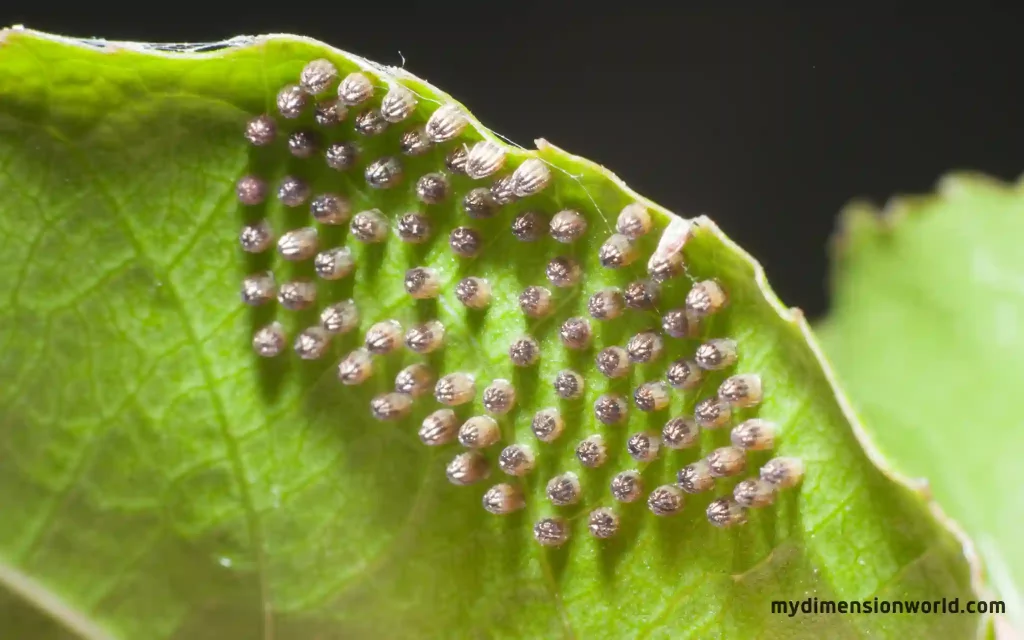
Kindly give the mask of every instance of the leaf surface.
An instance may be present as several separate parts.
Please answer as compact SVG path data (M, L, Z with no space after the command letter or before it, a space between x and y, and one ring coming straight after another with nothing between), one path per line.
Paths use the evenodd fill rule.
M335 339L325 357L305 362L290 352L261 360L249 346L254 330L277 318L292 335L316 322L316 311L290 312L275 304L250 309L238 301L242 277L270 267L280 281L311 275L311 266L242 253L237 240L241 224L265 216L278 231L311 224L308 208L238 205L235 181L250 172L276 183L288 172L351 199L354 212L376 206L390 219L424 208L413 195L417 177L439 169L454 144L495 138L474 120L459 140L403 162L407 180L392 190L369 190L361 172L368 161L397 152L399 135L451 98L421 81L304 39L271 36L208 54L165 53L126 44L77 43L29 32L6 31L0 43L0 277L6 297L0 311L0 560L10 596L38 614L3 613L17 637L32 637L40 614L89 638L668 638L975 637L979 616L771 614L771 600L972 598L970 571L959 540L938 521L923 496L888 477L865 454L799 316L778 304L757 264L702 217L685 249L688 273L665 284L656 311L629 310L616 321L593 323L593 346L579 353L560 345L558 325L570 316L586 316L591 293L636 282L671 214L633 193L605 169L543 143L537 152L510 147L502 176L532 155L548 163L554 178L546 191L506 206L494 219L469 221L457 203L474 182L454 175L452 199L427 209L435 234L426 244L360 244L344 226L321 228L322 244L350 246L358 266L349 278L317 285L318 306L352 297L360 308L360 328ZM736 479L720 481L714 492L689 496L680 515L658 518L640 501L617 506L622 530L607 542L587 535L587 513L597 506L612 506L608 480L619 470L642 467L646 489L674 481L677 470L729 441L728 429L703 432L699 445L638 466L625 451L626 437L690 412L732 371L760 373L765 383L764 403L737 417L759 416L779 424L775 454L802 458L807 468L803 483L735 529L715 529L704 516L711 499L729 495ZM481 509L482 494L502 473L471 487L454 487L444 475L458 445L427 448L416 437L420 420L439 406L428 394L403 421L382 423L369 417L370 398L391 389L397 371L412 362L428 362L438 373L471 372L481 386L503 377L517 386L517 407L500 421L503 443L528 443L537 453L537 468L520 482L528 506L502 518ZM274 97L311 59L329 57L344 75L361 67L376 83L375 104L394 80L420 95L415 115L374 138L358 138L350 118L324 135L331 140L359 140L361 163L348 173L329 170L320 156L305 161L288 156L281 138L269 148L252 148L241 135L247 119L274 110ZM646 415L631 405L626 425L596 425L591 406L602 392L629 396L639 383L662 378L668 361L692 356L701 340L666 339L663 358L610 382L595 371L595 352L659 325L659 311L680 307L693 282L716 277L730 294L730 306L701 325L701 338L733 337L741 354L734 370L710 374L694 392L672 392L671 409ZM341 386L335 368L373 323L391 318L407 326L435 318L446 324L445 347L425 357L401 350L376 360L372 378L360 386ZM589 231L575 244L517 242L508 229L514 215L531 207L550 215L569 206L585 213ZM624 270L603 269L596 256L625 204L647 204L655 229L637 243L642 257ZM554 290L556 312L544 321L524 318L516 298L527 285L547 285L544 266L558 254L578 258L584 275L579 286ZM555 508L544 498L546 480L568 469L579 474L585 499L575 507ZM436 301L412 301L402 288L405 270L425 264L439 271L442 293ZM454 282L470 274L488 279L495 295L486 312L469 311L454 298ZM541 548L532 537L533 522L557 512L569 519L573 537L559 549ZM551 405L562 409L566 433L553 444L539 443L529 429L533 413ZM487 240L478 259L459 259L448 249L448 231L470 222ZM610 460L598 470L582 469L572 454L579 439L598 432L605 436ZM516 370L506 354L511 340L527 332L542 346L539 365ZM576 402L556 399L551 380L564 367L585 375L586 395ZM298 121L277 120L283 132L313 125L308 113ZM483 413L479 391L460 417ZM748 476L773 453L750 454Z

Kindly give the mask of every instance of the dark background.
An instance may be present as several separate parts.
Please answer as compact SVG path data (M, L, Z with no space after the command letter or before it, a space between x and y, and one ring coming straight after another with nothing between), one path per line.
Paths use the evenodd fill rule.
M827 306L827 243L837 212L850 198L866 196L881 204L893 193L929 191L943 172L967 167L1012 180L1024 172L1024 54L1021 13L961 5L960 15L935 2L930 12L826 10L811 11L708 9L705 3L670 3L658 11L627 0L618 12L602 12L597 1L572 10L524 0L489 2L423 2L418 7L397 2L322 0L315 3L253 3L238 11L195 12L154 3L130 12L105 12L92 3L78 16L43 4L0 10L0 22L71 35L147 41L204 42L236 35L287 32L310 36L383 63L402 65L461 99L488 126L527 147L537 136L608 166L640 192L682 215L706 213L763 262L780 298L817 318Z

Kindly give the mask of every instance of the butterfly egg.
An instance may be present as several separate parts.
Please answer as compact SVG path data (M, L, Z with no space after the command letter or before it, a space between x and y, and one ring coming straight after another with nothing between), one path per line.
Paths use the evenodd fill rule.
M315 256L318 246L318 234L316 229L311 227L305 227L286 232L279 239L277 245L278 251L282 258L289 261L303 261Z
M401 419L408 415L411 410L413 399L410 395L394 392L377 395L370 402L371 414L375 419L383 421L392 421Z
M588 312L592 318L602 321L615 319L622 315L625 308L625 300L620 290L616 288L606 288L595 293L588 299Z
M570 536L570 529L568 523L564 518L558 517L546 517L536 522L533 528L533 534L536 541L542 546L555 548L564 545L568 540Z
M318 141L316 135L312 132L304 130L299 130L292 133L288 136L287 143L288 150L291 155L301 159L306 159L311 157L318 151Z
M330 334L321 327L316 326L307 328L298 334L293 344L293 348L295 352L301 359L308 360L313 360L321 358L326 352L330 343Z
M611 508L605 507L601 507L591 511L588 517L588 531L595 537L601 539L611 538L618 532L620 524L618 515Z
M395 392L406 394L414 398L419 397L431 392L435 383L435 375L429 366L421 363L415 363L404 368L396 375L395 382Z
M550 314L553 309L552 293L547 289L539 286L528 286L520 295L518 301L520 307L524 314L532 318L541 318Z
M486 478L490 474L486 458L480 453L476 451L468 451L456 455L446 467L446 476L450 483L460 486L470 485Z
M449 238L449 246L457 256L469 258L476 257L481 252L483 241L481 235L478 231L469 227L457 227L451 231Z
M653 332L642 332L631 337L627 344L626 350L631 362L639 364L645 364L653 362L657 360L661 357L664 345L663 340L659 335Z
M431 149L433 145L422 128L416 128L405 132L400 136L399 143L399 147L402 154L409 156L418 156L422 155Z
M729 477L737 475L743 472L746 468L746 455L743 449L733 446L716 448L706 458L711 475L715 477Z
M526 367L536 364L539 359L540 351L539 345L532 337L523 337L513 342L510 346L508 352L510 359L515 366L522 367Z
M430 237L432 230L432 225L427 217L417 213L407 213L400 218L396 228L396 232L401 241L413 244L419 244L424 242Z
M515 195L520 198L532 196L544 190L551 183L551 173L546 163L536 158L527 158L511 174Z
M721 400L735 407L746 408L752 407L761 403L763 397L761 377L756 374L738 374L730 377L723 381L718 390L718 395Z
M613 498L617 501L625 503L631 503L639 500L642 496L644 488L643 480L639 472L635 470L626 470L615 475L610 482L610 491Z
M315 59L304 66L300 73L300 86L307 92L311 94L319 94L324 92L338 79L338 72L336 67L329 61L325 59Z
M642 204L638 203L631 203L623 208L618 215L616 223L616 229L618 233L632 239L637 239L650 232L652 225L650 214Z
M579 283L582 271L580 265L572 258L564 256L559 256L552 259L547 265L545 271L546 277L552 285L562 288L572 287Z
M484 389L482 400L484 407L489 413L497 415L503 415L508 413L514 407L516 400L516 392L512 383L504 379L496 379Z
M666 372L666 379L669 385L676 389L683 390L688 390L697 387L703 378L703 370L692 360L684 359L680 359L671 363Z
M690 448L699 444L700 429L696 422L691 419L683 417L676 417L668 420L663 427L661 438L663 443L667 448L677 450Z
M256 354L262 357L268 358L277 356L284 350L287 339L283 326L279 322L274 322L255 331L252 338L252 347Z
M473 219L485 219L493 217L498 211L499 206L491 194L489 189L481 188L473 188L465 194L462 201L462 207L467 216Z
M276 137L277 131L277 127L275 121L269 115L263 114L250 119L246 124L244 134L245 138L254 146L265 146L271 144Z
M581 485L577 474L570 472L565 472L550 479L546 486L546 495L550 502L556 506L570 506L579 502L582 496Z
M564 422L558 410L554 408L548 408L538 411L533 417L531 423L531 429L539 441L549 443L554 441L564 432Z
M548 225L543 215L535 211L525 211L516 216L512 222L511 229L514 237L521 242L535 242L544 236Z
M589 322L584 317L571 317L562 324L559 331L559 336L562 343L566 348L577 350L583 350L590 346L592 334Z
M371 209L367 211L361 211L353 216L351 224L349 226L352 232L352 236L358 241L362 243L373 244L384 242L387 237L387 218L377 209Z
M338 100L333 98L319 101L314 108L314 120L317 125L324 127L335 127L347 117L348 111L346 107Z
M416 353L423 354L428 354L440 348L443 344L445 333L445 327L439 320L431 320L424 323L412 326L406 333L405 338L405 344L408 349Z
M667 408L671 399L668 386L664 383L655 381L641 384L634 392L634 401L638 409L646 412L659 411Z
M660 436L650 433L642 432L634 434L627 440L626 447L627 451L632 458L639 462L651 462L657 458L661 444Z
M474 449L480 449L489 447L497 443L500 439L500 429L496 421L488 416L473 416L463 423L458 432L458 440L463 447Z
M628 375L630 368L630 360L627 351L621 347L615 346L610 346L600 351L595 359L596 367L600 373L609 378L620 378Z
M411 91L400 85L395 84L391 86L381 101L380 111L383 118L391 123L397 123L403 121L412 115L417 105L417 100L415 96Z
M711 502L707 508L706 513L707 519L713 526L725 528L738 525L743 525L746 521L746 509L741 506L733 500L728 498L720 498Z
M296 207L302 205L309 199L311 192L309 184L299 178L292 176L286 176L279 184L277 192L277 196L281 203L289 207Z
M437 297L440 289L440 282L438 274L435 269L428 267L416 267L406 271L404 279L404 287L407 293L415 299L427 299Z
M606 268L612 269L616 269L628 266L635 261L639 254L638 250L632 240L621 234L612 234L601 246L598 252L598 258L601 265Z
M559 212L552 217L549 226L549 232L552 238L561 243L572 243L583 237L587 230L588 226L586 219L578 210L567 209Z
M649 494L647 502L649 510L655 515L664 517L674 515L681 511L684 505L684 494L679 488L673 485L663 485L656 488Z
M255 176L250 175L241 177L236 184L236 194L237 198L241 204L249 206L258 205L265 201L268 191L268 185L265 181Z
M368 137L376 136L384 132L388 128L388 123L383 117L377 109L367 109L358 113L354 119L353 124L354 130L360 135Z
M439 446L450 443L456 438L458 429L458 418L452 409L440 409L431 413L424 419L418 432L418 436L423 444L430 446Z
M259 306L268 303L275 299L276 293L276 281L271 271L265 271L252 274L243 279L241 290L241 298L243 303L250 306Z
M454 174L465 174L465 166L468 156L468 149L465 145L459 144L447 154L445 158L445 167L448 172Z
M465 165L465 172L471 179L482 179L495 173L501 169L505 162L506 156L505 151L502 146L494 142L484 140L476 143L469 149Z
M668 280L680 276L685 270L685 264L684 259L681 253L673 253L663 256L654 255L648 263L648 274L652 281L662 283Z
M337 90L337 94L340 101L349 106L355 106L367 101L373 95L374 89L371 81L365 74L358 72L354 72L347 75L340 83Z
M738 357L737 344L733 339L713 339L700 345L697 349L694 358L698 366L706 370L720 370L729 367L736 363Z
M313 217L318 223L326 225L338 225L347 222L351 215L351 206L348 199L335 193L326 193L314 196L310 203L310 210Z
M526 475L534 469L536 461L534 451L527 445L517 444L506 446L499 455L498 464L499 468L505 473L509 475L518 477Z
M490 284L487 280L476 277L467 277L459 281L455 288L455 295L459 302L471 309L484 309L490 304L492 297Z
M739 482L734 488L733 493L734 500L741 506L747 508L759 508L771 505L775 499L777 490L775 486L759 478L749 478Z
M425 126L428 137L435 143L441 143L453 139L461 134L466 128L468 124L468 119L464 112L457 106L453 104L446 104L436 109L429 118Z
M607 460L607 448L601 435L597 434L588 437L581 441L577 446L575 452L576 457L580 464L588 468L596 468L602 466Z
M396 320L390 319L375 323L366 331L365 338L365 347L372 355L386 355L392 352L401 344L402 336L402 325Z
M432 172L423 175L418 180L415 187L417 198L422 202L426 204L437 204L443 202L449 195L451 188L448 178L443 174L439 172Z
M373 365L370 352L364 348L358 348L347 355L341 360L338 366L337 374L341 383L348 386L357 385L367 380L373 372Z
M791 457L777 457L766 462L760 469L760 478L779 488L790 488L798 484L804 475L804 465L800 459Z
M677 472L676 479L676 485L684 491L692 494L705 492L711 490L714 486L715 479L711 472L710 467L706 459L702 459L685 466Z
M662 329L669 336L682 339L694 337L699 327L698 323L690 319L684 309L674 309L665 313L662 317Z
M705 280L694 285L686 296L685 303L686 310L696 317L704 317L716 313L726 306L728 302L728 298L720 283L714 280Z
M476 391L474 378L469 374L458 372L441 377L435 386L434 394L437 401L442 404L450 406L456 406L468 403L474 399Z
M347 333L355 329L359 322L360 316L358 309L353 300L346 300L328 306L324 308L320 315L320 323L322 328L329 333L337 335Z
M377 189L389 189L399 184L404 176L404 173L401 162L396 158L392 156L385 156L368 164L364 171L364 176L367 183L370 187Z
M358 149L354 144L345 142L338 142L328 146L325 153L326 164L332 169L339 171L345 171L355 165L358 159Z
M625 421L628 411L628 406L625 400L620 396L612 394L603 394L594 402L594 413L597 420L603 424L611 426L620 424Z
M279 91L276 97L276 105L279 112L284 118L290 119L294 119L299 117L309 104L311 100L310 94L297 84L288 84Z
M316 288L314 284L307 280L296 280L281 284L278 290L278 300L282 307L288 310L294 311L303 310L312 306L316 299Z
M521 490L507 483L500 483L489 488L484 494L482 501L484 509L490 513L496 515L506 515L512 513L525 507L525 502Z
M653 310L658 303L660 294L659 286L654 282L650 280L640 280L628 284L624 290L624 299L627 307L640 310Z
M673 260L678 260L681 273L683 265L682 260L682 251L687 241L692 235L694 225L692 221L683 218L672 216L667 227L663 230L657 246L648 263L648 271L655 278L654 272L659 271L658 264L669 263ZM672 273L667 276L672 277Z
M584 387L584 379L580 374L574 371L565 369L558 372L555 377L553 383L554 390L557 396L563 399L568 400L578 399L583 395Z
M766 450L774 447L774 440L777 429L774 423L757 418L747 420L734 428L730 433L732 445L747 450Z
M699 426L706 429L717 429L727 424L731 418L731 411L730 406L713 397L699 401L694 408L694 419Z
M506 175L495 180L491 185L489 190L492 197L497 205L502 206L514 202L516 198L512 176Z

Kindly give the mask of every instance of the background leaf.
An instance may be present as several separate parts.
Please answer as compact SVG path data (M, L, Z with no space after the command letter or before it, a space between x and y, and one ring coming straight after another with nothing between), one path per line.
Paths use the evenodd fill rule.
M1024 434L1014 408L1024 350L1024 260L1019 240L1024 230L1024 200L1020 183L1008 186L977 175L956 175L945 178L934 196L896 198L882 214L866 203L852 204L843 214L841 231L836 241L835 300L831 317L820 329L826 349L882 452L905 474L927 479L938 503L967 530L985 560L990 582L997 588L1018 628L1024 628L1020 581L1024 575L1024 553L1017 542L1024 524L1024 503L1018 454L1024 447Z
M281 281L311 269L243 255L236 240L241 224L264 214L278 229L310 224L306 209L242 207L235 202L235 180L250 171L276 182L288 172L351 197L355 210L376 206L392 217L419 206L410 180L392 191L370 191L360 176L365 161L396 150L403 126L363 141L363 164L341 176L317 161L289 158L282 145L253 150L240 134L249 118L273 108L274 94L314 58L328 57L345 73L361 67L377 79L377 100L394 73L421 96L412 122L422 122L447 96L413 78L295 37L269 38L211 55L163 55L124 45L87 45L9 30L0 47L0 150L3 230L0 280L12 283L0 312L0 379L10 382L0 391L0 554L6 574L30 576L60 607L107 630L86 635L130 638L541 637L974 637L978 616L771 616L770 601L784 599L968 599L974 596L960 542L934 518L924 498L881 473L864 454L823 370L800 314L786 311L767 288L759 267L704 218L686 249L688 273L664 286L660 305L680 306L694 279L719 278L731 296L729 308L702 326L703 337L734 336L740 345L739 371L757 371L766 381L766 400L756 413L782 428L777 454L802 457L808 467L803 485L731 531L710 527L703 512L713 497L728 494L734 481L721 482L714 495L689 496L680 516L656 519L641 502L620 506L620 535L603 543L586 535L586 513L611 502L607 488L612 472L636 466L623 449L628 434L660 427L670 413L630 412L627 425L610 428L593 425L591 405L601 392L630 393L635 384L663 376L666 361L692 355L698 340L668 340L663 360L610 383L593 370L594 351L659 324L657 313L630 311L616 322L595 323L593 348L575 354L559 344L557 323L585 312L588 295L605 286L622 287L638 278L669 213L652 204L655 230L638 244L644 257L623 271L600 268L596 250L611 233L618 210L639 198L604 169L545 144L538 153L556 174L551 188L477 224L489 243L477 261L458 261L447 247L448 230L467 221L454 199L429 209L436 235L425 245L360 245L338 227L321 229L323 241L353 248L357 276L318 287L321 304L352 296L361 308L360 329L335 340L329 356L309 363L288 354L262 361L249 348L252 331L277 315L293 334L315 320L315 314L244 308L237 300L241 278L270 264ZM504 441L528 443L538 451L538 469L523 481L528 508L500 519L479 506L487 483L465 489L445 482L444 467L457 448L426 449L415 429L434 401L418 401L413 416L395 424L373 421L367 409L372 395L389 390L400 367L424 359L401 350L379 361L370 382L345 388L335 379L334 366L373 322L394 317L406 325L435 317L446 323L446 347L427 359L439 372L469 371L482 382L508 377L519 390L518 408L501 422ZM587 237L567 247L548 239L525 248L506 231L513 211L577 207L590 219ZM586 498L567 510L574 537L560 549L543 549L531 539L532 522L555 511L543 498L546 479L563 469L579 472ZM557 313L548 321L526 321L515 301L523 286L544 283L544 264L562 252L578 257L586 274L581 286L556 293ZM698 450L670 452L642 469L648 488L673 481L677 469L729 441L724 430L704 433ZM401 286L404 270L424 263L440 271L444 290L438 302L411 302ZM466 274L485 276L496 292L487 313L468 312L453 298L453 282ZM567 433L551 446L538 444L528 429L532 412L555 404L563 410ZM609 440L609 464L583 471L571 455L578 439L599 431ZM533 369L513 370L506 354L510 340L527 331L541 342L542 362ZM565 366L586 374L586 397L559 404L549 382ZM672 395L672 416L713 394L725 374L719 371L694 392ZM405 161L409 178L440 169L449 146ZM31 607L40 600L8 579L6 587ZM474 123L460 142L495 138ZM506 172L534 153L510 148ZM354 139L350 119L327 136ZM482 411L478 395L462 416ZM456 197L471 184L455 176ZM751 472L770 455L751 455Z

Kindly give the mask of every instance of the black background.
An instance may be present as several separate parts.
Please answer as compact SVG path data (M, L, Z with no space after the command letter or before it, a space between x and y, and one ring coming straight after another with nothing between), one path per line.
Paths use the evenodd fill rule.
M537 136L608 166L640 192L682 215L706 213L765 264L770 279L783 300L816 318L826 309L827 242L838 210L850 199L864 195L881 204L893 193L930 191L940 174L965 167L1013 180L1024 171L1024 51L1021 12L987 10L971 5L920 4L932 11L743 10L730 3L666 3L663 9L644 8L642 2L620 2L618 12L601 11L596 1L569 10L529 1L426 3L322 1L311 3L252 2L245 10L195 12L158 2L110 13L90 3L88 13L70 14L42 3L0 10L1 22L72 35L143 41L204 42L241 34L294 33L310 36L383 63L404 66L461 99L486 125L527 147Z

